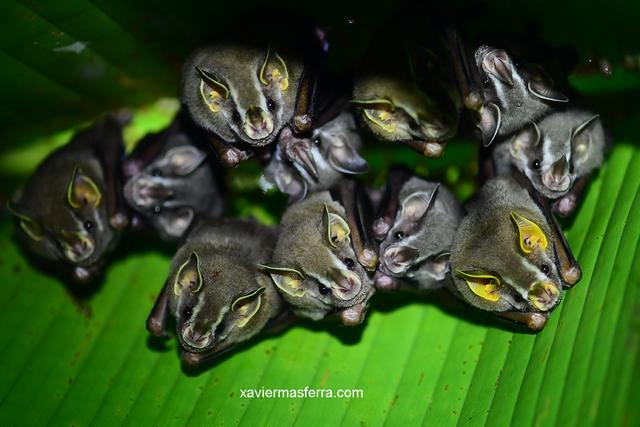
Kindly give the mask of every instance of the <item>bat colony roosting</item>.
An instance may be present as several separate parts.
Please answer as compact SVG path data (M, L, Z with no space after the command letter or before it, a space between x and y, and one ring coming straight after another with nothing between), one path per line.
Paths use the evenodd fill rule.
M318 321L331 317L348 326L362 323L374 291L428 294L440 289L455 295L461 303L539 331L568 288L579 282L582 273L553 214L572 215L591 175L602 163L609 141L598 115L573 106L540 67L517 61L507 51L486 45L470 51L453 30L424 44L406 42L405 49L389 49L377 43L363 63L348 79L330 75L317 58L327 53L315 45L303 52L284 43L258 44L232 43L210 45L193 53L184 64L180 93L182 108L168 129L143 137L131 154L123 155L122 130L131 117L124 113L107 114L45 159L8 206L19 222L21 240L35 254L66 264L77 281L91 281L125 229L151 228L164 240L180 242L167 277L146 326L153 335L166 336L168 319L173 316L184 362L191 365L202 363L267 330L282 329L297 317ZM470 120L469 134L480 141L483 184L464 208L445 185L425 180L403 167L392 167L384 189L368 188L353 176L367 171L367 161L360 153L364 136L408 148L428 157L442 156L451 137L463 129L463 119ZM221 217L225 200L223 166L233 167L253 156L262 164L263 179L290 198L277 230L251 221Z

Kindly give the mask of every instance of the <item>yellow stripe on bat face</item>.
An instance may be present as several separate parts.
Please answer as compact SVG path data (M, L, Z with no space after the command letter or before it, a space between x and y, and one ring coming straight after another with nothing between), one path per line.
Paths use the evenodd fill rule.
M523 253L529 254L538 247L544 250L547 248L548 244L547 238L541 229L536 223L515 212L511 212L511 217L518 228L519 236L519 246Z
M486 274L480 274L468 273L460 271L455 272L466 282L472 292L478 296L488 301L496 302L501 299L499 292L500 284L500 280L494 276Z

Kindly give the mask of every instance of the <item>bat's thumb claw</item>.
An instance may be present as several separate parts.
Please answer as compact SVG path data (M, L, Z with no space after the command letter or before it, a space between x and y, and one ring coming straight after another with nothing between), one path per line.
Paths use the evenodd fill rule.
M118 231L121 231L125 229L129 223L129 218L124 214L119 212L114 215L110 218L110 224L112 228Z

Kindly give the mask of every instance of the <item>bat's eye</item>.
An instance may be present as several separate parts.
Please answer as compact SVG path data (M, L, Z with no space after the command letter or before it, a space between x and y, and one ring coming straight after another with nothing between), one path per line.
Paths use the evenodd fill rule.
M162 173L158 168L154 168L151 172L151 175L155 177L162 177Z
M318 285L318 289L321 295L327 295L330 291L330 289L322 284L319 283Z
M185 307L182 312L183 319L186 320L190 319L190 318L192 314L192 309L189 307Z
M549 275L550 273L550 267L548 265L544 264L542 264L541 267L542 272L546 275Z
M399 231L394 234L395 241L396 240L400 240L404 238L405 236L404 232L400 231Z
M270 99L267 102L267 107L270 111L274 111L276 107L276 105L274 101Z
M535 159L532 163L532 168L537 170L538 169L540 168L540 161L537 159Z
M321 141L321 140L319 136L318 136L313 139L313 143L316 145L320 145Z
M153 208L153 212L156 214L159 214L161 211L161 207L158 205L157 205Z
M239 122L241 121L241 117L238 111L234 111L232 115L232 119L237 122Z
M344 258L343 263L344 261L344 263L350 271L351 270L354 268L355 264L354 260L350 258Z
M85 221L83 225L86 231L89 231L93 229L94 227L94 223L92 221L88 220L86 221Z

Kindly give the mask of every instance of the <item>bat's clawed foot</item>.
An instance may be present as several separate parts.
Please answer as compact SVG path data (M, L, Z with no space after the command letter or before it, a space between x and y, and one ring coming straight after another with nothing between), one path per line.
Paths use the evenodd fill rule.
M563 279L565 287L572 287L581 280L582 274L580 267L576 264L571 266L567 268L563 268L561 271L561 275Z
M552 210L556 213L562 217L567 217L571 215L575 210L577 206L577 198L574 194L570 193L565 196L554 202L552 206Z
M227 167L235 168L242 162L249 158L248 152L232 147L227 147L219 152L218 152L221 162Z
M386 217L382 217L377 219L373 222L372 227L373 234L376 239L381 241L384 240L389 231L391 227L391 219Z
M357 256L360 263L366 270L372 271L377 268L378 261L378 257L377 253L372 249L366 247L359 251L358 250Z
M365 303L361 303L345 309L339 313L339 317L342 322L345 326L354 326L358 325L362 323L366 315L367 307Z
M377 290L385 292L392 292L397 290L399 286L396 279L380 271L376 271L374 278L374 285Z
M168 336L165 327L165 322L163 319L153 315L148 317L146 324L147 329L151 334L158 337L165 338Z
M120 212L118 212L111 216L109 220L111 227L117 231L122 231L128 226L129 222L129 218L124 213Z
M192 352L182 351L181 354L181 359L184 364L185 365L189 367L195 367L201 364L202 363L202 359L201 354Z
M302 134L311 130L313 121L310 114L300 114L294 116L292 121L294 129L294 133L298 134Z

